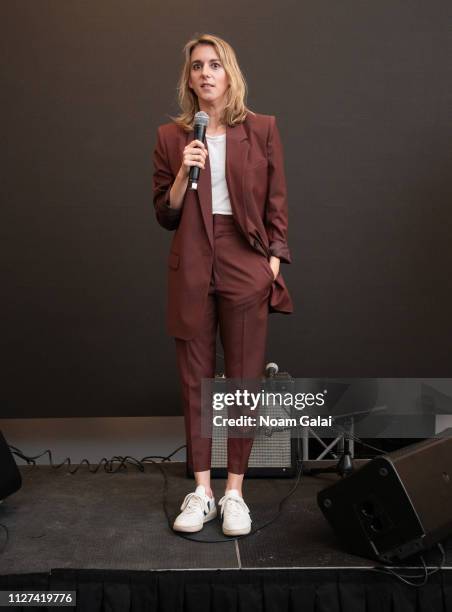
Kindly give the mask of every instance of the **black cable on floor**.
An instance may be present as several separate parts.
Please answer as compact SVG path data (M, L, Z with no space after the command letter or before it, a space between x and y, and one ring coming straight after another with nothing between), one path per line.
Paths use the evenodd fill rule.
M187 446L183 444L166 456L146 456L139 460L129 456L124 457L116 456L110 459L104 457L92 470L89 460L84 458L74 469L67 470L71 474L75 474L82 464L87 464L90 473L97 473L102 465L106 473L115 473L123 468L127 468L127 464L132 464L141 472L145 471L144 464L149 463L155 466L161 472L163 479L163 509L170 529L173 533L172 524L172 519L168 510L167 504L168 478L164 469L161 464L165 462L171 462L171 457ZM263 524L252 529L250 533L243 536L225 537L219 540L199 540L191 536L178 531L177 534L186 539L197 542L204 543L220 543L233 541L254 535L274 522L279 518L284 504L290 496L294 493L298 486L302 475L302 462L298 461L297 475L295 484L283 499L279 501L277 513L269 520ZM65 465L69 467L73 464L68 456L61 464L54 464L50 448L38 455L32 456L27 456L19 449L10 445L11 452L24 461L29 465L36 467L36 460L48 454L50 464L54 469L58 469ZM114 463L119 464L114 468ZM161 461L154 461L157 459Z
M127 469L127 463L135 466L139 471L144 472L145 468L143 464L148 462L152 462L160 468L165 478L167 478L157 461L152 461L159 458L161 462L171 462L171 458L178 452L187 446L182 445L166 456L147 456L140 460L133 457L127 456L123 457L119 456L115 456L110 459L104 457L92 470L90 461L85 458L73 469L69 469L67 473L75 474L82 465L87 464L90 473L97 473L102 465L105 472L113 474L124 468ZM28 456L21 450L14 446L8 445L12 453L34 468L38 465L36 460L48 454L50 464L52 468L58 469L65 465L69 467L73 464L68 456L61 464L54 464L51 450L49 449L35 456ZM9 532L7 526L0 523L0 527L4 529L6 537L4 544L0 550L0 555L4 552L9 540ZM166 500L166 491L167 485L165 481L165 487L164 494ZM119 465L114 468L115 463Z
M442 544L438 543L437 545L442 555L441 561L439 565L430 570L427 567L423 555L419 555L422 565L424 570L422 574L404 574L397 572L394 568L387 566L379 566L372 568L375 571L392 575L405 584L418 588L426 585L430 577L431 576L441 570L445 564L446 560L446 555L445 550ZM412 582L413 577L423 579L419 582ZM409 565L407 567L403 569L409 569Z
M174 532L181 537L185 539L200 543L219 543L240 540L254 535L267 527L278 519L282 511L283 506L289 497L291 497L296 490L300 482L303 471L302 462L298 461L296 481L294 485L288 493L280 500L276 514L271 519L251 530L249 534L231 537L226 536L220 540L201 540L182 532ZM172 521L166 509L166 500L164 497L164 506L169 528L172 530ZM165 473L164 478L167 478ZM159 465L155 464L161 469Z
M83 459L76 468L68 471L71 474L75 474L82 464L87 464L91 473L97 473L102 464L106 473L115 473L123 468L127 468L128 463L134 465L139 471L143 472L145 468L143 464L149 463L155 466L160 472L163 478L163 508L167 521L169 529L174 533L172 527L172 519L169 512L167 504L168 480L167 474L161 464L165 462L171 462L171 457L187 445L182 445L166 456L146 456L139 460L129 456L124 457L116 456L110 459L104 458L100 461L94 469L91 469L91 464L87 459ZM265 528L269 525L276 521L281 513L283 505L286 501L295 491L300 481L302 473L302 463L298 461L297 479L295 484L289 492L278 504L278 510L275 516L265 523L253 529L250 533L243 536L229 537L225 536L224 538L216 540L199 540L191 536L181 532L176 532L179 536L192 541L202 543L220 543L232 541L253 535ZM38 455L30 457L25 455L20 449L10 446L13 454L36 467L36 460L47 454L52 468L58 469L65 465L71 466L71 459L68 457L61 463L57 465L53 463L52 454L49 449ZM114 463L118 463L117 467L113 469ZM155 459L160 459L160 461L155 461Z
M87 465L90 473L97 473L102 465L106 473L115 473L123 468L127 468L127 464L133 464L139 471L144 472L144 467L143 463L148 459L160 459L162 462L171 461L171 457L187 445L182 445L166 456L152 456L146 457L140 460L130 456L120 457L122 456L115 456L110 459L102 458L98 464L93 469L88 459L84 458L72 469L67 470L70 474L74 474L79 470L82 465ZM37 466L36 460L46 455L49 457L49 463L52 468L58 469L66 465L71 468L72 462L68 456L61 464L54 464L51 450L48 449L38 455L32 456L26 456L20 449L10 445L9 447L13 455L15 455L26 462L28 465ZM119 464L115 467L113 466Z

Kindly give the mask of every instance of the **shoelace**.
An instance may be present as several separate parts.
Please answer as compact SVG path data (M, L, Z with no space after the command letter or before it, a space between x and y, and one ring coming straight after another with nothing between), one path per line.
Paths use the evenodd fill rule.
M194 492L187 494L181 506L181 511L187 511L187 513L191 513L199 511L208 513L209 509L207 505L207 501L203 498Z
M225 495L220 499L218 503L221 507L221 516L223 516L226 505L226 502L234 502L228 506L228 512L230 512L232 516L236 517L240 515L243 511L250 512L248 507L242 498L238 498Z

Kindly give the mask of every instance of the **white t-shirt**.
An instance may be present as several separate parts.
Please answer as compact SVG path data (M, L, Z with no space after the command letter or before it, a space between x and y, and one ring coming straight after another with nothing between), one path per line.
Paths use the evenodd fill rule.
M208 148L211 173L212 195L212 214L220 214L233 215L228 192L225 174L226 152L226 134L214 136L210 136L206 134L206 140Z

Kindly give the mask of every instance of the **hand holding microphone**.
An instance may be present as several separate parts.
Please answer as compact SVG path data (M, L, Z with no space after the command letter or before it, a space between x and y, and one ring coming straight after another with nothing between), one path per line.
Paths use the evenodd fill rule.
M195 139L188 144L184 149L183 154L183 161L181 169L185 178L189 177L189 185L191 189L192 180L193 180L191 173L195 168L198 170L198 179L199 177L199 169L205 169L205 163L208 152L207 148L202 141Z
M187 182L190 189L197 189L200 169L204 169L208 151L204 142L206 130L209 120L208 115L200 110L195 116L194 134L195 139L186 146L183 151L183 161L174 182L170 192L170 207L174 209L180 209L187 189Z
M207 148L204 143L206 131L209 121L209 117L206 112L201 111L195 114L194 123L194 140L184 149L183 160L185 171L189 176L189 189L197 190L200 170L205 168L205 161L208 154Z

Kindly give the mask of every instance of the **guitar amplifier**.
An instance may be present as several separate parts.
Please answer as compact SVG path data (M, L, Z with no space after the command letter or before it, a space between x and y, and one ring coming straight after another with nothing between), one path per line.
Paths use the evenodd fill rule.
M1 431L0 432L0 501L18 490L21 486L22 482L20 472L10 451L7 443Z
M292 427L286 427L276 424L279 421L297 417L292 406L286 406L277 401L272 401L264 404L260 404L256 412L259 416L265 416L266 424L256 426L253 431L254 440L248 463L246 477L280 478L285 477L292 477L296 474L297 441ZM227 453L228 427L214 427L212 429L212 441L211 474L212 478L227 478ZM295 381L287 372L280 372L270 379L263 380L262 387L267 392L275 395L288 393L295 394ZM214 384L214 393L223 393L227 384L227 379L217 375ZM191 465L187 464L187 477L193 477L193 470Z

